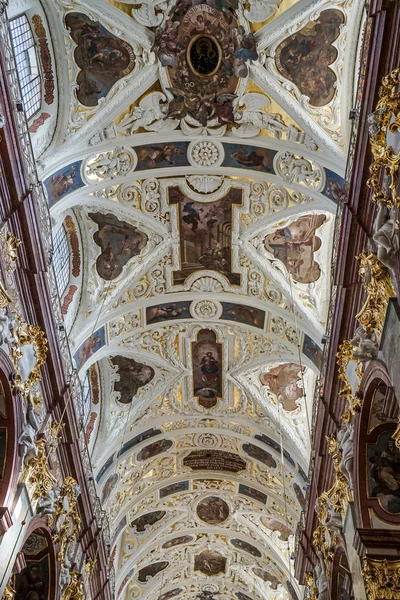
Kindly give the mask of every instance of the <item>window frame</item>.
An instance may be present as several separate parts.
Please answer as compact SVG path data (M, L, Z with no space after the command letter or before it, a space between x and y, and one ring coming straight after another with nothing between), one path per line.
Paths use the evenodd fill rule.
M54 236L53 237L53 255L52 260L58 293L61 299L64 297L70 282L71 276L71 254L68 233L63 223ZM58 238L61 234L62 238ZM60 254L62 250L64 254Z
M21 92L21 98L27 120L31 121L41 110L43 98L43 83L37 46L33 31L26 13L23 13L10 19L9 23L10 35ZM35 58L37 74L32 75L31 71L33 65L31 59L33 52Z

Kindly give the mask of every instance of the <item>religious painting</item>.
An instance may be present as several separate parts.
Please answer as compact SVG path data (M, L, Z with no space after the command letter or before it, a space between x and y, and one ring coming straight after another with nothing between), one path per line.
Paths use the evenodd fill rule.
M167 440L159 440L145 447L138 453L137 458L138 461L142 461L147 460L161 453L165 452L172 447L173 443L171 440Z
M178 595L182 592L183 592L183 588L175 588L173 589L168 591L164 593L158 597L158 600L169 600L174 597Z
M115 473L109 477L104 486L102 493L102 502L103 506L106 503L110 496L112 492L115 488L118 482L119 478L119 477L118 473Z
M286 411L291 412L299 408L297 401L304 396L304 392L301 386L302 381L301 374L301 368L299 364L293 363L287 363L273 368L268 372L260 374L260 380L261 384L267 387L276 397Z
M221 302L222 309L221 319L237 322L262 329L264 328L265 315L265 311L259 309L254 307L231 303Z
M2 480L4 476L5 465L6 465L7 446L8 428L6 427L0 427L0 480Z
M249 72L248 63L258 58L254 35L245 31L229 8L238 5L238 0L223 0L203 2L186 0L179 0L172 9L168 17L156 31L153 49L161 65L166 68L171 86L169 90L173 97L168 109L167 117L180 120L186 117L196 121L205 127L209 121L225 124L234 122L233 112L233 103L239 77L247 77Z
M277 466L276 460L274 459L270 453L255 445L250 443L245 443L242 447L245 453L257 460L261 462L270 468L276 468Z
M49 206L51 207L66 195L84 186L84 184L80 172L82 161L78 161L64 167L56 172L45 180L44 183L47 193Z
M199 554L195 556L194 567L194 571L199 571L208 576L216 575L220 573L225 573L226 565L226 558L218 552L211 550L205 550Z
M86 426L85 433L85 440L86 444L90 444L90 439L95 427L95 423L98 417L98 413L97 413L93 411L90 414L90 416Z
M308 476L299 464L297 464L297 469L303 479L307 482L308 480Z
M265 505L268 499L267 495L260 491L254 488L252 488L244 484L239 484L239 493L259 502Z
M165 321L180 319L192 319L189 309L192 301L179 301L181 302L167 303L149 307L146 308L146 323L148 325Z
M195 471L224 471L236 473L246 468L246 463L239 455L229 452L218 450L194 450L183 459L183 465L190 468Z
M172 494L178 493L189 490L189 481L183 481L181 482L177 482L169 485L165 487L160 490L160 499Z
M169 563L168 561L161 561L159 562L153 563L139 570L138 575L138 581L144 583L168 567Z
M367 443L368 497L377 499L384 510L391 514L396 514L400 513L400 449L397 447L393 438L394 428L381 434L375 444Z
M134 359L122 356L116 356L111 359L112 364L118 367L118 372L120 379L114 383L114 390L121 394L118 401L123 404L130 404L140 388L151 382L154 377L155 373L154 369L150 366L135 361Z
M304 336L302 352L320 371L322 367L322 360L323 356L322 349L317 345L315 341L306 334Z
M336 61L339 51L331 44L339 37L340 27L344 22L344 16L342 12L336 9L330 9L322 12L315 21L311 21L304 27L296 33L285 39L277 48L275 61L278 71L286 78L293 82L299 89L301 93L309 97L309 103L313 106L321 107L329 103L335 96L337 76L330 66Z
M51 600L51 573L49 547L46 537L37 530L30 535L23 546L22 551L26 565L15 577L15 600L25 600L36 597L39 600Z
M209 203L198 202L191 200L178 188L168 188L169 205L176 204L178 213L180 254L180 270L173 272L173 280L174 284L184 283L187 278L196 271L207 270L217 271L226 277L232 285L240 285L240 274L232 272L232 241L233 207L242 205L242 189L231 188L223 198Z
M266 517L261 517L262 524L272 531L279 531L280 537L283 541L287 542L290 535L294 535L293 531L288 527L274 518Z
M196 507L196 512L199 519L208 524L213 525L223 523L229 516L229 508L227 504L223 499L216 496L210 496L201 500Z
M89 336L81 345L75 352L74 357L76 363L76 367L78 371L82 368L83 364L105 345L105 327L102 327Z
M150 527L161 520L166 515L166 511L156 511L142 515L131 522L131 527L136 529L137 533L143 532Z
M187 535L183 536L182 536L169 540L162 545L162 549L166 549L180 545L189 543L194 540L193 536Z
M292 466L296 466L295 462L289 453L285 448L281 449L281 445L277 442L268 436L264 434L257 434L253 437L258 440L262 442L272 448L281 455L283 452L283 455Z
M337 203L342 202L347 198L348 193L348 189L346 188L344 180L342 176L328 169L325 169L326 177L326 182L322 194L328 197L332 200Z
M121 456L123 453L139 444L144 441L152 437L154 437L163 433L161 429L153 429L153 428L141 433L136 436L130 440L124 443L120 451L118 452L117 457Z
M217 342L216 335L213 331L204 329L198 332L196 341L191 343L192 359L193 387L193 395L207 399L211 398L222 397L223 385L222 369L223 365L222 355L223 351L223 345Z
M257 548L245 541L241 539L236 539L236 538L230 540L231 545L238 549L246 552L256 557L261 558L262 554L261 553Z
M15 600L26 600L31 598L35 598L38 600L48 600L49 596L49 557L48 555L41 561L26 561L27 565L21 572L16 575L15 584L15 588L16 592L15 596Z
M272 254L274 258L279 260L283 263L294 280L299 283L312 283L318 280L321 274L320 266L314 259L314 253L321 248L321 240L316 234L316 229L322 225L326 219L326 215L309 215L298 218L298 220L282 228L278 229L265 237L264 242L266 250Z
M370 407L368 427L368 434L375 428L384 423L397 423L398 421L399 405L393 397L390 389L385 385L378 385L374 391Z
M272 589L276 590L278 586L282 583L281 582L275 575L259 568L254 568L253 571L256 576L261 578L264 582L270 582L271 586Z
M126 42L120 39L107 30L100 22L91 20L85 13L71 12L65 16L65 25L70 31L71 37L77 46L74 52L74 58L77 65L81 70L78 74L76 95L80 103L87 107L93 107L98 105L100 99L105 97L117 81L129 74L135 67L135 58L132 47Z
M98 225L99 229L94 233L93 238L94 242L101 248L101 254L97 257L96 264L96 268L99 275L103 280L110 281L116 279L122 272L123 268L129 261L133 257L139 255L142 249L146 246L148 239L147 235L141 232L134 226L126 222L120 220L112 213L105 214L99 213L89 213L88 216Z
M189 166L187 155L188 142L172 142L156 145L158 144L136 146L135 149L138 159L136 170L137 171L152 169L156 169L174 166Z
M223 163L223 167L236 167L243 168L270 173L274 173L273 165L273 161L276 151L270 149L240 144L224 144L225 156Z
M299 486L296 482L294 483L293 484L293 488L297 499L302 510L304 510L306 506L306 501L303 493Z

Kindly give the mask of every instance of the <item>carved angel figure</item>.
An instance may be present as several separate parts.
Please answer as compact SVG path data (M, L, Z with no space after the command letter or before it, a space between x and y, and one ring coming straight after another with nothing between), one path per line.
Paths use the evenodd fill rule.
M380 204L378 210L376 218L373 227L374 232L372 238L378 258L388 269L393 269L395 264L395 256L399 249L398 223L396 217L396 208L394 208L389 212L388 208L383 204Z
M354 425L351 423L344 423L342 427L337 434L337 439L341 451L342 457L340 464L340 469L347 479L348 480L350 489L353 489L353 466L354 444Z
M56 511L55 504L59 495L60 491L59 487L56 486L47 492L46 496L41 497L38 501L37 510L38 513L43 515L50 514L54 514Z
M353 352L353 357L362 362L366 362L372 360L376 358L378 354L378 344L377 339L375 333L367 334L363 327L359 326L356 330L355 334L351 342L352 346L354 347Z
M10 344L16 341L13 332L15 325L15 318L7 314L6 310L2 309L0 312L0 345L6 344Z
M36 435L39 429L39 425L34 410L33 405L29 403L27 411L25 425L18 441L21 449L21 457L24 464L28 465L31 459L36 457L38 454L38 449L35 443Z
M99 154L91 165L88 165L88 175L93 175L101 179L111 179L117 176L126 175L129 171L132 165L131 159L128 153L124 151L122 147L116 147L113 151L105 153Z
M314 570L314 578L317 586L318 592L318 600L329 600L330 596L329 589L329 583L326 571L324 559L322 552L318 552L318 561L316 566Z

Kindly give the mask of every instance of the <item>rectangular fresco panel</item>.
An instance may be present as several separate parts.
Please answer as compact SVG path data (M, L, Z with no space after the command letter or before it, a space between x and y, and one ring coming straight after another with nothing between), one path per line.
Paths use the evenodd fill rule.
M192 354L193 386L193 394L198 397L205 398L211 398L222 397L223 382L222 377L222 344L218 343L216 339L216 334L210 330L200 330L197 335L197 340L191 344Z
M191 301L179 301L181 302L167 303L149 307L146 308L146 319L147 325L164 321L179 319L191 319L192 317L189 311Z
M189 166L187 155L188 142L173 142L166 144L160 144L144 145L133 147L138 157L138 163L135 171L163 168L174 166Z
M94 354L101 348L105 345L105 326L96 331L88 338L84 341L74 354L74 358L76 362L76 367L78 371L79 371L85 362Z
M223 302L221 303L223 310L220 318L227 320L241 323L262 329L264 328L265 315L265 311L254 307L232 303Z
M81 177L80 170L82 161L78 161L66 166L56 172L44 181L44 185L46 189L48 197L48 202L50 207L67 195L84 186L84 183Z
M160 499L167 496L172 494L181 492L186 491L189 489L189 483L188 481L184 481L182 482L178 482L170 485L160 490Z
M303 343L303 347L302 351L304 355L312 361L316 367L320 370L322 366L322 349L306 334L305 334Z
M207 269L219 272L227 278L232 285L240 285L240 275L232 272L232 235L233 205L242 205L242 191L238 189L231 189L222 199L209 203L202 203L189 200L179 188L169 188L169 204L178 204L178 215L180 235L180 256L181 268L173 273L173 280L175 284L182 283L194 272Z
M232 167L245 168L270 173L274 173L273 164L274 157L277 152L274 150L241 144L224 144L225 156L223 163L223 167Z
M344 198L345 194L344 181L343 177L336 173L326 168L326 181L325 186L321 194L323 194L335 202L338 202Z
M265 505L267 501L267 495L259 491L244 484L239 484L239 494L242 494L251 498Z

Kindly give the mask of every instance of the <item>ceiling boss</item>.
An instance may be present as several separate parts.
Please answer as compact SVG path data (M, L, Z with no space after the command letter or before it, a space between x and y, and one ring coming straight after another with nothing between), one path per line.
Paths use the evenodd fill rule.
M166 93L171 99L166 117L172 119L191 119L202 126L235 123L234 102L244 91L250 63L259 59L253 34L246 32L244 26L240 24L237 16L238 0L209 0L200 4L193 0L179 0L163 24L158 28L153 48L163 68L161 80Z

